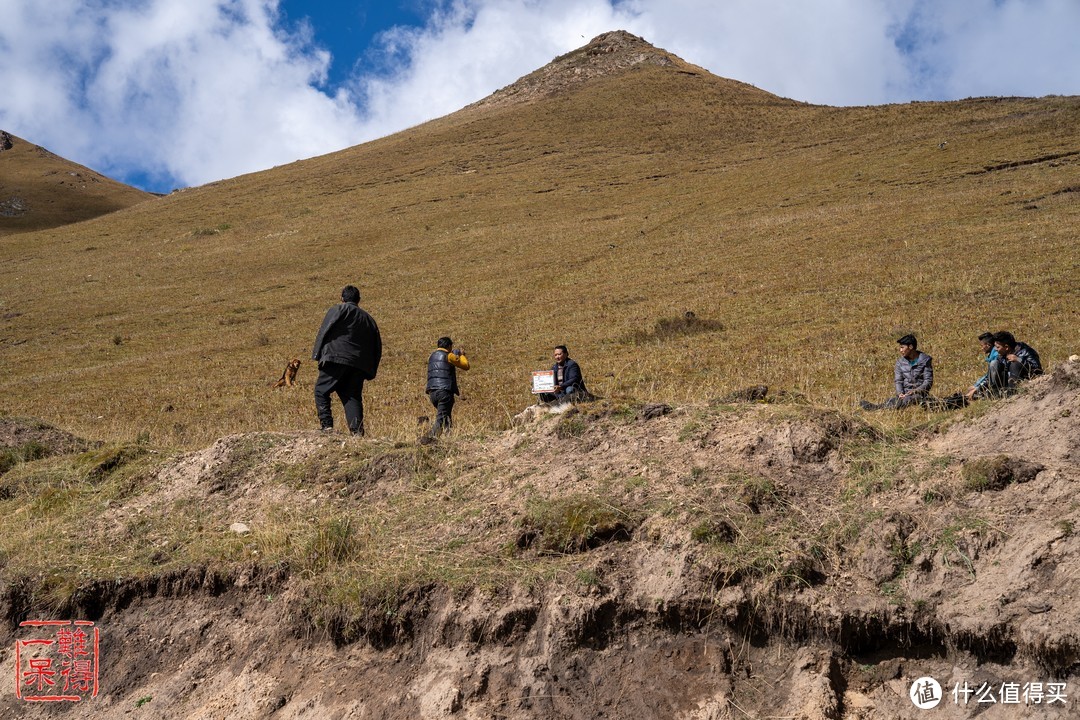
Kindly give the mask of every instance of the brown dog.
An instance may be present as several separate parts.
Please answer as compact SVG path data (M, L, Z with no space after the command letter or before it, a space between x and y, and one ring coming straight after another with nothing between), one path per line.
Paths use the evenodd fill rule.
M287 387L294 386L300 362L299 358L293 358L287 365L280 379L272 385L272 388Z

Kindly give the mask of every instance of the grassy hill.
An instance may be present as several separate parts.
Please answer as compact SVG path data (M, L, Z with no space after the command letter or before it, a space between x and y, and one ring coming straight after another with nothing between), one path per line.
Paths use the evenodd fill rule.
M384 365L367 391L368 429L379 437L408 438L429 406L422 392L425 360L436 338L447 333L466 348L473 363L456 417L463 429L499 426L528 403L528 371L550 365L550 346L567 343L596 393L641 401L696 402L757 382L800 393L816 404L840 408L890 392L895 337L912 330L935 360L940 394L962 388L982 371L974 337L983 330L1009 328L1053 363L1076 351L1080 249L1075 230L1080 214L1080 98L981 98L955 102L836 108L797 103L718 77L624 34L609 34L471 107L398 134L336 153L172 194L79 224L5 237L0 247L0 346L6 371L0 383L0 410L45 419L88 438L120 439L149 434L154 442L194 448L231 431L312 428L312 362L300 367L300 388L272 392L268 387L291 356L306 358L323 313L346 283L357 284L385 339Z
M59 157L45 149L6 132L0 131L0 240L9 235L66 225L109 213L151 199L153 195L110 179L90 169Z
M1060 361L1077 350L1079 98L987 99L866 108L804 106L710 74L629 35L607 34L458 113L364 146L144 202L83 223L0 238L0 513L0 648L29 636L17 622L32 617L88 618L103 628L102 696L71 707L77 718L318 716L579 718L912 717L911 682L927 676L970 685L1059 681L1075 689L1080 660L1077 505L1080 363ZM306 358L323 313L346 283L357 283L384 333L384 365L367 394L369 436L346 440L315 431L312 362L304 361L298 389L270 390L288 357ZM974 336L986 329L1011 328L1055 368L1008 400L980 402L957 413L862 414L854 401L888 393L896 336L914 330L935 359L940 395L964 386L982 370ZM433 447L415 444L426 356L438 335L452 334L471 355L456 431ZM546 366L553 343L567 342L601 400L500 430L528 402L528 371ZM772 403L744 403L730 392L759 382L805 396ZM0 696L0 716L51 717L53 708ZM1076 711L1046 702L1036 712L1061 719ZM0 671L18 671L9 652Z

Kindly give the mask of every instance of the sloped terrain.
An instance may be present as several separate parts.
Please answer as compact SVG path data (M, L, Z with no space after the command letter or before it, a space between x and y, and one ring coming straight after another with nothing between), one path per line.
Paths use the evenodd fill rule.
M793 403L723 403L679 408L592 403L490 436L460 437L435 448L381 445L308 433L227 437L203 450L142 462L153 450L117 463L78 489L80 506L102 508L78 529L85 558L107 543L123 561L112 580L65 586L48 575L75 572L37 564L15 546L6 560L1 648L13 645L17 620L43 613L95 619L103 634L102 697L67 710L68 717L440 717L919 718L907 694L915 677L932 676L950 692L955 684L1061 682L1074 690L1080 661L1077 506L1071 495L1078 473L1080 366L1073 362L1034 382L1019 396L970 408L964 416L898 436L851 416ZM57 457L23 462L0 477L5 516L39 528L31 547L61 525L62 503L39 504ZM981 706L980 718L1072 717L1075 701L1062 704ZM956 706L949 697L936 712L941 717L971 717L975 707ZM12 654L5 649L0 673L14 674ZM7 698L6 711L36 712Z
M106 177L90 169L67 160L7 132L0 130L0 237L65 225L96 217L152 199L152 195Z
M0 674L12 678L21 619L90 618L102 633L101 696L75 706L27 705L0 694L0 716L280 718L579 718L919 718L907 695L915 678L932 675L943 687L1065 682L1071 696L1077 678L1076 519L1078 367L1059 361L1076 351L1080 135L1078 98L996 98L864 108L805 106L708 73L623 32L605 35L472 107L372 144L181 192L72 226L7 235L0 244L0 515ZM296 388L269 389L289 357L305 358L320 317L346 283L358 283L384 335L384 366L365 392L370 435L361 440L313 432L312 363L303 360ZM935 360L940 395L964 387L982 371L975 335L1008 327L1058 367L1014 397L953 412L857 413L856 399L888 392L896 336L914 330ZM431 448L416 445L425 360L433 340L446 333L466 347L472 360L453 435ZM556 342L567 342L601 400L525 422L528 371L548 365ZM956 706L948 695L937 717L1069 717L1075 703Z
M604 36L493 96L507 101L475 106L386 138L332 154L184 191L71 227L9 236L0 251L0 345L6 372L0 379L0 408L12 414L40 418L92 439L123 440L149 432L155 443L194 449L233 433L290 431L315 424L309 393L316 373L305 361L295 392L267 392L289 358L306 359L321 317L346 283L355 283L384 334L387 359L369 390L370 427L380 437L405 440L428 403L422 392L424 363L434 339L449 333L477 362L456 418L463 428L495 429L528 404L528 372L549 365L552 345L567 344L599 394L646 402L693 403L756 383L798 391L818 404L842 411L887 390L896 338L912 330L934 359L942 395L962 389L982 371L974 337L986 330L1010 329L1054 364L1074 352L1080 260L1074 229L1080 221L1080 99L989 98L878 107L830 108L796 103L706 72L624 33ZM703 322L666 332L689 311Z

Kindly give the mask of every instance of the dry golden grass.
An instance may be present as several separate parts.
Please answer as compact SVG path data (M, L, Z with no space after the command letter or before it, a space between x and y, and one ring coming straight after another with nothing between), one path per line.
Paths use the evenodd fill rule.
M528 372L550 365L550 347L565 342L581 365L591 389L602 396L686 403L757 383L802 393L816 404L851 409L858 398L889 395L896 336L912 330L935 360L940 395L961 389L982 372L975 335L1005 327L1036 347L1049 365L1076 351L1080 250L1075 229L1080 219L1080 98L988 99L856 108L816 107L779 99L755 89L679 65L640 67L590 81L533 102L474 107L378 141L314 159L173 194L77 225L5 237L0 246L0 346L3 357L0 410L44 419L91 438L123 440L148 432L155 444L195 447L236 431L314 428L313 362L301 365L297 389L269 390L289 357L306 357L323 314L347 283L357 284L382 331L386 351L379 377L365 390L369 431L399 440L415 434L417 416L432 412L423 392L425 362L436 338L448 333L467 350L472 363L454 419L465 432L498 426L529 403ZM641 335L688 310L724 329L640 341Z
M457 444L431 450L381 441L338 443L314 434L300 442L307 450L285 449L287 460L275 463L272 454L288 446L291 436L257 433L226 439L224 455L199 457L214 468L178 490L181 457L140 443L108 445L85 452L21 461L0 475L0 508L11 521L4 526L0 565L8 581L30 580L37 604L57 609L71 603L94 582L166 575L200 567L231 573L238 567L286 568L310 590L314 623L343 606L355 609L418 583L441 582L452 586L505 585L540 577L567 564L559 557L526 563L500 547L514 539L512 520L488 518L490 477L472 468ZM236 533L229 528L238 519L250 524L251 532ZM371 497L365 494L376 482L384 482Z
M0 535L0 567L6 580L33 593L35 607L68 611L102 583L179 575L192 568L207 568L229 578L256 569L265 574L287 571L302 606L302 621L341 640L357 639L359 621L384 604L395 609L403 592L433 583L457 591L559 583L572 587L597 583L597 573L620 572L610 553L595 556L587 550L608 543L632 543L629 553L652 546L692 545L696 566L716 575L717 587L750 579L767 595L773 588L805 585L815 573L840 567L869 522L906 494L971 492L943 471L952 461L916 447L908 435L880 433L840 414L790 404L686 407L664 419L640 421L640 406L603 400L581 410L500 434L456 432L433 447L371 439L338 441L318 433L251 433L222 439L212 447L184 455L136 442L21 460L0 475L0 511L8 520ZM761 457L749 467L746 452L717 452L717 435L792 437L792 428L828 428L848 469L822 480L819 463L802 464L803 475L781 480L790 471ZM973 515L969 502L949 511ZM233 532L237 520L248 528Z

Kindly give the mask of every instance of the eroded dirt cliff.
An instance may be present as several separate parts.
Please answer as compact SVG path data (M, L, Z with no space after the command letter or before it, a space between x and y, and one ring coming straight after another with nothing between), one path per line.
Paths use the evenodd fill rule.
M5 689L0 717L159 718L682 718L696 720L751 717L834 718L923 718L908 696L915 678L934 677L944 689L935 717L1075 717L1078 663L1078 518L1080 365L1061 366L1016 397L971 409L961 418L929 417L909 432L884 431L865 416L847 416L793 403L715 403L707 407L649 408L600 401L486 437L458 438L433 449L344 441L311 433L228 437L205 450L151 463L86 531L89 540L141 533L151 564L118 576L88 579L64 594L42 594L39 578L4 567L0 676L14 679L19 621L44 614L92 620L101 633L100 695L79 703L25 704ZM228 552L201 563L171 561L190 546L166 520L189 516L201 518L202 532L229 539ZM42 456L0 476L6 502L14 502L36 482L27 469ZM1013 685L1030 692L1033 682L1065 692L1060 700L1004 702ZM305 540L304 526L336 528L346 544L338 548ZM964 685L994 690L995 703L959 694ZM354 518L346 533L326 518Z

